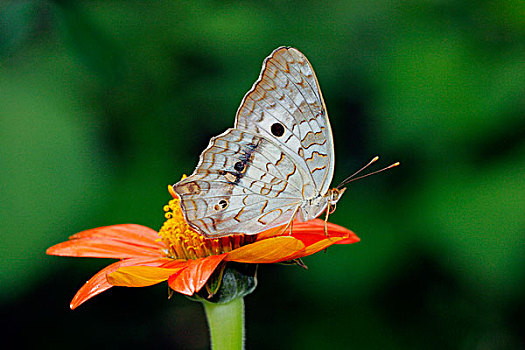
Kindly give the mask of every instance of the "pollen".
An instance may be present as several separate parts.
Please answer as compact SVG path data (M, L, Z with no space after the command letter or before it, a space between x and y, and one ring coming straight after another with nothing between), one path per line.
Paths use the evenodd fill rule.
M167 253L168 257L175 259L196 259L206 257L212 255L218 255L235 249L253 242L257 239L255 235L233 235L216 238L207 238L192 229L185 219L180 206L180 202L178 198L173 198L168 204L164 206L165 216L166 220L159 232L160 239L168 248Z

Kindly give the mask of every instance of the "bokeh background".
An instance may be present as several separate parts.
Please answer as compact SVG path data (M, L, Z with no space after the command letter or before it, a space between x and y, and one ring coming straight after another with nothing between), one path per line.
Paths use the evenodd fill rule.
M281 2L277 1L27 1L0 1L0 228L1 232L0 299L2 341L26 348L155 348L208 349L207 327L201 306L179 295L168 301L166 284L145 288L113 288L71 312L67 305L82 283L111 261L45 256L46 248L81 230L110 224L136 223L159 229L163 221L163 206L170 198L166 187L192 171L209 138L232 126L238 105L259 74L263 59L279 45L298 47L312 62L324 94L334 133L337 165L334 182L338 182L379 153L381 166L400 160L403 166L352 184L330 220L354 230L363 240L356 245L335 247L305 259L309 271L287 266L260 266L258 290L246 298L248 349L411 349L521 349L525 347L525 205L525 2L516 0L474 2L441 0L391 2L386 0Z

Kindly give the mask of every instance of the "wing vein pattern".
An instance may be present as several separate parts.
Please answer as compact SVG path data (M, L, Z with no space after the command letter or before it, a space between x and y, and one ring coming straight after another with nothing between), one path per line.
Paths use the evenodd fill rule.
M243 99L237 113L234 127L211 139L208 146L201 155L194 173L173 186L181 201L181 206L187 222L196 230L208 237L222 236L230 234L255 234L267 229L288 223L302 206L308 205L312 199L326 195L333 176L334 166L334 155L332 134L325 106L316 76L310 64L304 55L294 48L280 47L265 59L259 78Z

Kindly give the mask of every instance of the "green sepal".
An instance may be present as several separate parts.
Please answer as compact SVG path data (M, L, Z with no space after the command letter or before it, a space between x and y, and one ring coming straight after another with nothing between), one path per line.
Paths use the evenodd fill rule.
M254 291L257 285L257 265L232 262L227 262L213 273L204 288L190 297L191 300L198 301L206 301L206 302L223 304L238 298L242 298Z
M217 293L222 283L222 281L226 267L227 263L223 261L220 265L209 278L205 286L206 290L208 294L208 299Z

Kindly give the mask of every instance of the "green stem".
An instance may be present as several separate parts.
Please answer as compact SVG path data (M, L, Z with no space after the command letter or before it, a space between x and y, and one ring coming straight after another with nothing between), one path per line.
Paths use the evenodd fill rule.
M243 298L238 298L226 303L211 303L204 301L203 303L210 331L211 347L214 350L244 350L244 305Z

